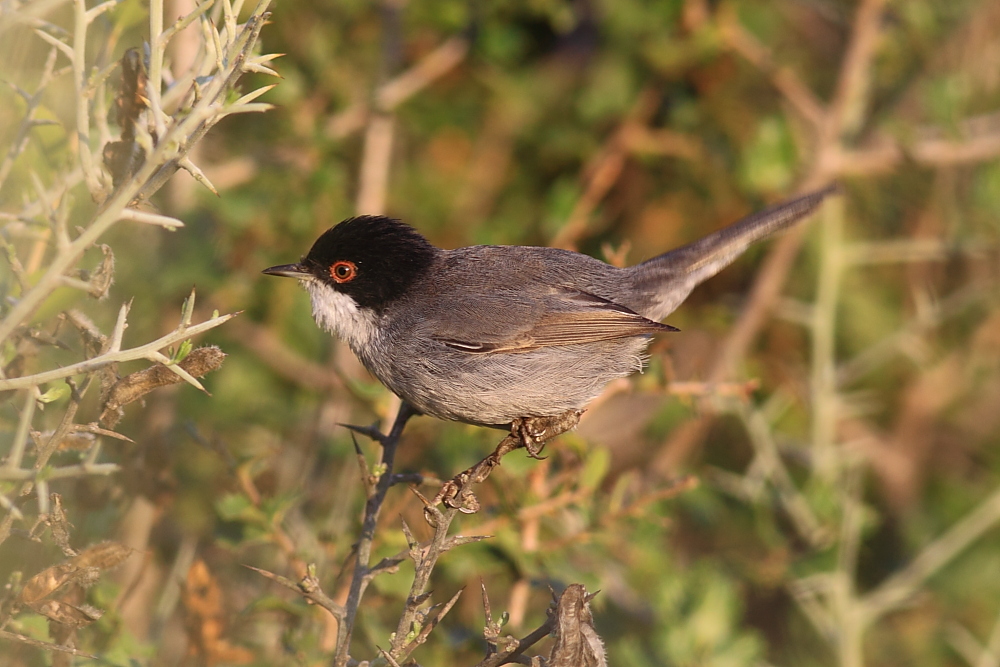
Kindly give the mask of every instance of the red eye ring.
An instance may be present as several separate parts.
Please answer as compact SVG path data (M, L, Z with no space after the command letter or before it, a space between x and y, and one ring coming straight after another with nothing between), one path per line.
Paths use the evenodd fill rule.
M345 283L355 279L357 272L357 266L352 262L345 260L341 260L333 263L330 267L329 272L332 279L337 283Z

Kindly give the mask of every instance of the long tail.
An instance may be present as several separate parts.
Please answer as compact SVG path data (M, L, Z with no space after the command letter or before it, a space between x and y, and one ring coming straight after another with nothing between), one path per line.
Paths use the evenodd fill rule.
M776 205L741 220L704 238L631 267L635 291L648 295L650 306L643 315L655 321L660 320L679 306L695 286L720 271L740 255L753 243L791 226L815 210L826 197L837 190L836 184Z

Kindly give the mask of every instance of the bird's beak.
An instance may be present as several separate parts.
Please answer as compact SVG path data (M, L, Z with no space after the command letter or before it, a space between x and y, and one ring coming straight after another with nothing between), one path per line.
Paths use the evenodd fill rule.
M295 278L303 280L311 279L313 277L311 272L301 263L291 264L273 266L263 270L262 273L270 275Z

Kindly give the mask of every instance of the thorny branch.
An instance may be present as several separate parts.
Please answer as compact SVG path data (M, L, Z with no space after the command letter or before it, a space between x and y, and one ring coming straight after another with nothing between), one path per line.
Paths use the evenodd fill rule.
M350 659L349 648L358 608L368 584L378 574L395 572L406 556L414 562L414 577L396 631L392 634L390 650L382 652L390 663L404 661L427 637L459 599L460 589L445 603L423 608L431 595L427 590L433 570L442 555L455 547L485 539L486 535L468 536L447 536L451 523L458 514L470 512L469 502L476 504L469 487L485 479L485 475L462 473L449 483L454 486L454 497L462 499L461 503L444 502L444 509L438 509L438 499L429 502L414 489L425 506L424 514L435 533L427 544L417 542L405 521L401 526L408 545L407 551L369 566L374 531L387 489L403 477L393 472L393 464L400 437L408 419L416 412L404 401L389 433L384 435L374 426L365 427L345 425L353 431L366 435L382 445L382 456L377 466L377 481L372 486L367 467L359 450L358 455L368 495L360 538L354 550L355 565L348 599L340 625L335 665L347 665ZM491 654L483 664L505 664L546 635L554 625L547 624L520 642L508 637L501 655ZM496 466L503 454L525 446L516 424L496 451L471 471L486 464L486 474ZM542 434L554 437L578 422L579 413L574 412L558 418L544 420L548 427ZM589 617L589 606L580 598L584 607L574 612ZM491 630L486 592L487 634ZM573 657L557 664L576 665ZM566 653L576 655L579 641ZM590 629L583 632L594 634L590 618ZM289 588L295 585L281 581ZM603 662L603 646L600 653ZM274 575L265 575L277 580Z
M133 360L146 359L151 361L162 362L160 358L155 356L159 351L216 327L233 318L237 314L228 314L212 318L196 325L186 326L182 325L173 331L152 342L133 348L122 350L120 338L107 353L68 366L32 375L4 380L0 380L0 391L4 391L34 387L61 379L95 372L109 365ZM182 366L169 364L164 367L178 374L181 378L191 382L182 372ZM124 330L124 315L120 321ZM194 382L196 388L201 388L200 383ZM127 312L127 307L123 306L123 314Z
M741 405L739 409L757 453L746 475L759 475L777 491L777 497L798 530L816 548L826 545L837 532L838 558L835 570L796 581L791 588L803 611L835 648L841 665L856 667L863 665L862 642L865 628L913 594L925 580L997 521L995 494L940 539L923 549L908 566L864 597L855 591L855 561L861 527L859 499L847 491L857 487L858 468L842 451L838 424L844 419L843 400L839 393L843 380L858 364L849 365L837 372L835 339L840 285L844 272L859 263L859 254L843 239L844 211L839 201L825 207L817 299L799 318L812 334L811 402L813 409L809 466L817 481L838 489L842 508L840 531L819 524L777 453L766 417ZM717 17L727 46L760 70L809 126L813 160L802 188L842 176L886 173L907 159L934 168L993 158L1000 153L1000 133L992 116L961 122L958 140L935 128L919 128L908 143L875 131L864 137L871 99L873 63L884 28L885 0L862 0L857 8L832 99L823 106L792 69L776 65L768 49L738 24L734 14L724 11ZM743 357L778 299L803 239L803 227L778 240L760 271L749 300L708 377L711 382L727 378ZM896 249L885 244L867 249L869 258L891 255ZM910 246L902 262L925 257ZM708 419L701 420L701 432L708 426Z
M553 590L553 602L548 611L548 618L541 626L520 640L510 636L501 637L502 623L494 620L485 584L482 589L485 618L484 636L488 645L488 655L474 667L495 667L516 662L533 665L540 664L537 657L528 662L522 656L527 650L550 634L555 635L555 641L545 664L554 667L607 667L604 644L596 631L589 603L597 593L589 595L582 584L569 584L559 596Z
M342 621L346 611L343 606L338 604L322 591L315 570L315 565L309 564L307 574L297 583L287 578L253 566L244 565L248 568L300 595L330 612L336 618Z
M77 163L44 178L34 173L19 211L0 213L3 224L3 247L21 292L6 299L0 322L0 339L5 345L0 391L19 391L16 432L0 468L0 478L16 483L18 497L36 491L40 514L48 512L50 481L87 475L107 475L119 470L116 464L99 462L102 437L125 438L96 424L74 423L83 398L99 376L103 385L120 362L147 358L156 365L111 387L105 405L111 413L155 386L182 380L202 388L196 377L219 365L221 355L208 360L202 350L189 354L191 337L227 322L233 315L214 315L203 322L193 323L194 293L186 302L178 328L154 341L129 348L123 345L129 305L122 306L112 333L105 335L84 315L73 310L58 317L80 331L86 351L84 360L48 370L30 372L17 362L21 343L47 334L29 321L58 287L71 287L98 298L105 296L113 276L113 256L106 245L102 264L82 281L76 268L82 258L116 222L126 220L173 230L184 226L178 219L134 208L155 193L178 168L200 173L185 155L209 129L229 114L264 111L269 105L253 102L267 86L228 102L236 81L247 71L262 71L273 56L254 56L257 39L266 19L269 0L261 1L241 26L236 24L232 0L222 0L227 21L221 34L203 15L216 0L206 0L173 26L162 29L163 0L150 1L150 80L139 70L123 71L123 87L134 86L127 115L119 112L118 123L135 148L129 170L115 175L114 187L96 159L92 128L103 143L109 138L104 82L117 64L98 69L87 62L89 32L95 20L117 4L107 1L88 8L85 0L74 0L70 30L38 20L51 6L51 2L13 8L0 19L0 31L25 26L52 47L33 94L15 88L27 107L19 130L0 164L0 187L32 137L29 130L41 123L34 117L52 81L66 71L73 73L75 116L71 131ZM181 73L161 96L163 51L181 26L200 20L205 38L197 70ZM73 188L82 181L99 205L88 225L69 230ZM42 434L32 426L41 405L67 398L61 420L53 431ZM0 524L0 544L9 536L14 522L25 518L13 499L0 494L0 505L6 512ZM52 456L71 440L85 448L79 463L50 467ZM21 241L29 243L26 262L17 257ZM58 69L59 58L68 59L69 68ZM105 167L117 173L116 166L105 159Z
M35 119L35 114L41 104L43 95L48 85L55 76L55 65L58 52L54 47L47 58L41 77L34 93L30 94L12 84L8 83L26 103L27 107L24 117L18 129L17 134L0 165L0 189L2 189L5 182L18 157L23 153L29 142L31 130L36 127L54 122Z
M254 60L251 53L265 20L268 0L263 0L239 32L227 34L229 39L223 52L218 55L223 66L200 91L200 95L185 115L177 115L158 138L153 149L131 179L120 187L104 202L91 224L75 239L61 247L38 282L26 293L21 296L0 322L0 340L5 339L30 316L61 282L62 278L83 253L117 222L133 214L125 212L134 202L148 199L176 172L188 150L218 121L230 114L265 110L269 105L249 102L224 104L225 95ZM81 114L89 119L88 102L85 97L78 105L78 131L81 135L81 165L91 191L99 194L100 188L95 179L89 146L85 141L89 136L89 121L85 132L79 128ZM78 10L74 33L73 65L82 77L85 43L85 34L91 19ZM156 106L157 96L150 95L150 112L154 118L162 118L164 111ZM151 48L153 61L165 46L154 39ZM162 11L162 0L154 0L151 12ZM158 89L160 82L154 79L150 89Z
M481 583L483 605L485 618L484 629L484 638L487 643L487 656L475 666L478 667L493 667L515 661L527 649L550 634L555 625L555 618L550 614L545 623L522 640L518 640L512 637L502 637L501 634L506 615L497 620L494 620L491 604L485 584Z
M345 607L345 617L338 630L337 651L334 664L338 667L345 667L349 658L350 643L360 602L370 580L368 576L372 544L379 514L387 492L392 480L392 473L396 452L402 432L408 420L417 413L410 405L404 402L400 407L392 427L387 435L383 435L372 429L354 428L358 431L370 435L382 445L381 457L378 466L382 471L374 488L369 491L369 496L366 502L362 527L357 543L354 569L350 589Z
M953 141L930 135L908 143L881 136L848 145L861 126L867 105L872 56L877 45L884 1L862 1L856 15L854 27L833 101L824 106L790 68L778 66L768 50L733 20L727 24L721 10L718 20L728 46L762 71L804 120L812 127L816 148L812 172L805 181L825 180L832 174L881 173L908 159L930 166L946 165L988 158L1000 152L1000 144L995 133L963 134L960 140ZM391 571L408 554L419 566L430 558L434 547L441 553L460 542L446 535L455 510L435 511L441 518L435 522L435 536L431 543L415 544L404 525L410 547L405 554L368 566L375 524L388 487L403 479L391 471L398 435L391 441L395 426L388 437L372 429L364 431L383 444L382 465L369 491L369 502L365 511L365 527L372 530L362 533L351 589L354 596L351 626L367 584L379 573ZM991 498L939 541L932 544L907 567L855 603L854 610L868 604L874 617L898 606L962 548L997 522L996 499ZM796 487L777 449L765 410L748 410L746 400L739 405L755 449L754 465L775 489L779 500L804 538L814 546L826 545L831 533L815 516ZM802 237L794 234L780 242L757 283L750 302L711 375L713 379L707 386L713 387L739 363L777 299ZM426 61L381 87L373 102L377 112L387 112L462 59L468 46L461 38L455 38L427 57ZM598 157L597 168L588 173L587 187L574 214L574 222L581 220L583 224L620 173L626 150L639 150L637 138L649 130L641 126L626 128L608 144L612 150ZM385 653L390 664L398 664L422 635L441 619L449 606L420 611L425 601L426 579L418 575L407 599L406 610L393 640L393 653ZM361 181L375 185L373 198L359 197L359 201L375 201L377 209L384 207L386 186L384 180L391 150L392 126L369 123L373 167ZM836 307L838 268L828 272L827 291L809 320L815 334L819 329L827 337L814 347L814 354L825 363L833 359L831 310ZM28 383L21 387L28 390L23 397L14 451L10 460L22 461L39 399L37 384ZM342 609L320 591L314 577L296 584L262 572L267 576L319 603L340 619L348 616L348 609ZM151 96L154 109L150 110L157 137L167 137L169 117L158 108L176 97L176 87L161 97L158 85ZM501 660L496 653L480 665L499 664L516 659L528 646L547 635L555 623L550 622L520 642ZM828 364L824 372L813 379L814 402L823 397L836 399L837 383L843 380L830 372L833 364ZM169 218L123 208L121 218L173 228L181 224ZM76 388L65 420L42 450L51 452L52 442L57 444L73 429L72 414L78 405ZM47 192L43 186L31 210L53 217L52 203L60 198L51 194L63 186L54 186ZM90 148L83 147L80 158L82 165L68 183L84 179L93 187L95 176L94 161L83 154ZM352 628L342 622L339 655L347 656ZM846 510L841 541L850 542L858 517L848 519ZM116 361L105 354L107 364L76 367L78 373L90 374ZM75 4L77 21L90 19L94 10L87 11L82 0ZM829 584L829 601L834 602L833 587L845 583L831 579L822 583L809 581L818 589ZM176 158L172 168L184 168L195 173L201 173L183 157ZM308 380L327 388L333 381L318 372ZM833 252L848 254L841 238L831 236ZM155 80L160 81L161 56L150 64ZM228 36L235 34L235 21L230 10L226 18ZM84 72L74 60L74 82L80 87ZM353 130L362 127L368 114L367 104L353 126ZM843 556L837 568L848 570L853 557ZM830 437L833 419L824 421L823 438ZM12 518L17 509L5 498L0 499ZM576 224L567 228L576 237L587 229ZM39 380L44 374L32 376L39 382L71 377L65 375ZM417 618L423 619L421 633L412 633ZM802 595L799 599L807 613L814 610ZM258 60L246 68L259 72L263 61ZM200 14L212 3L204 1L195 11ZM172 173L168 169L150 173L155 177ZM63 272L57 275L60 284L66 284L67 276ZM850 596L836 599L850 608ZM89 374L80 395L85 391L93 376ZM0 30L8 27L7 17L3 17ZM851 555L857 544L841 551ZM157 31L162 30L162 21L153 24ZM849 655L845 662L856 661L858 656ZM171 29L161 32L164 42ZM841 595L849 589L840 588L835 595ZM31 287L25 283L24 293L30 293ZM848 474L850 470L838 469L838 473ZM137 198L149 197L144 190ZM203 119L207 131L209 120Z

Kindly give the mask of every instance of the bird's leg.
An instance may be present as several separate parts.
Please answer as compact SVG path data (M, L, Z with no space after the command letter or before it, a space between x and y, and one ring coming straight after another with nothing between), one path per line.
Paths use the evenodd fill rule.
M494 468L500 465L501 458L508 453L522 446L519 437L512 433L504 438L490 455L466 470L459 473L452 479L444 483L441 489L431 502L431 506L435 506L439 503L443 503L446 507L457 509L463 513L470 514L478 512L480 507L478 500L471 490L471 486L486 480Z
M517 419L512 422L511 433L502 440L490 455L445 483L431 502L432 506L442 503L446 506L468 514L476 513L480 506L470 487L487 479L493 469L500 465L502 457L514 450L524 447L532 458L538 459L545 443L549 440L573 428L578 424L582 411L572 410L561 415L549 417L530 417Z

